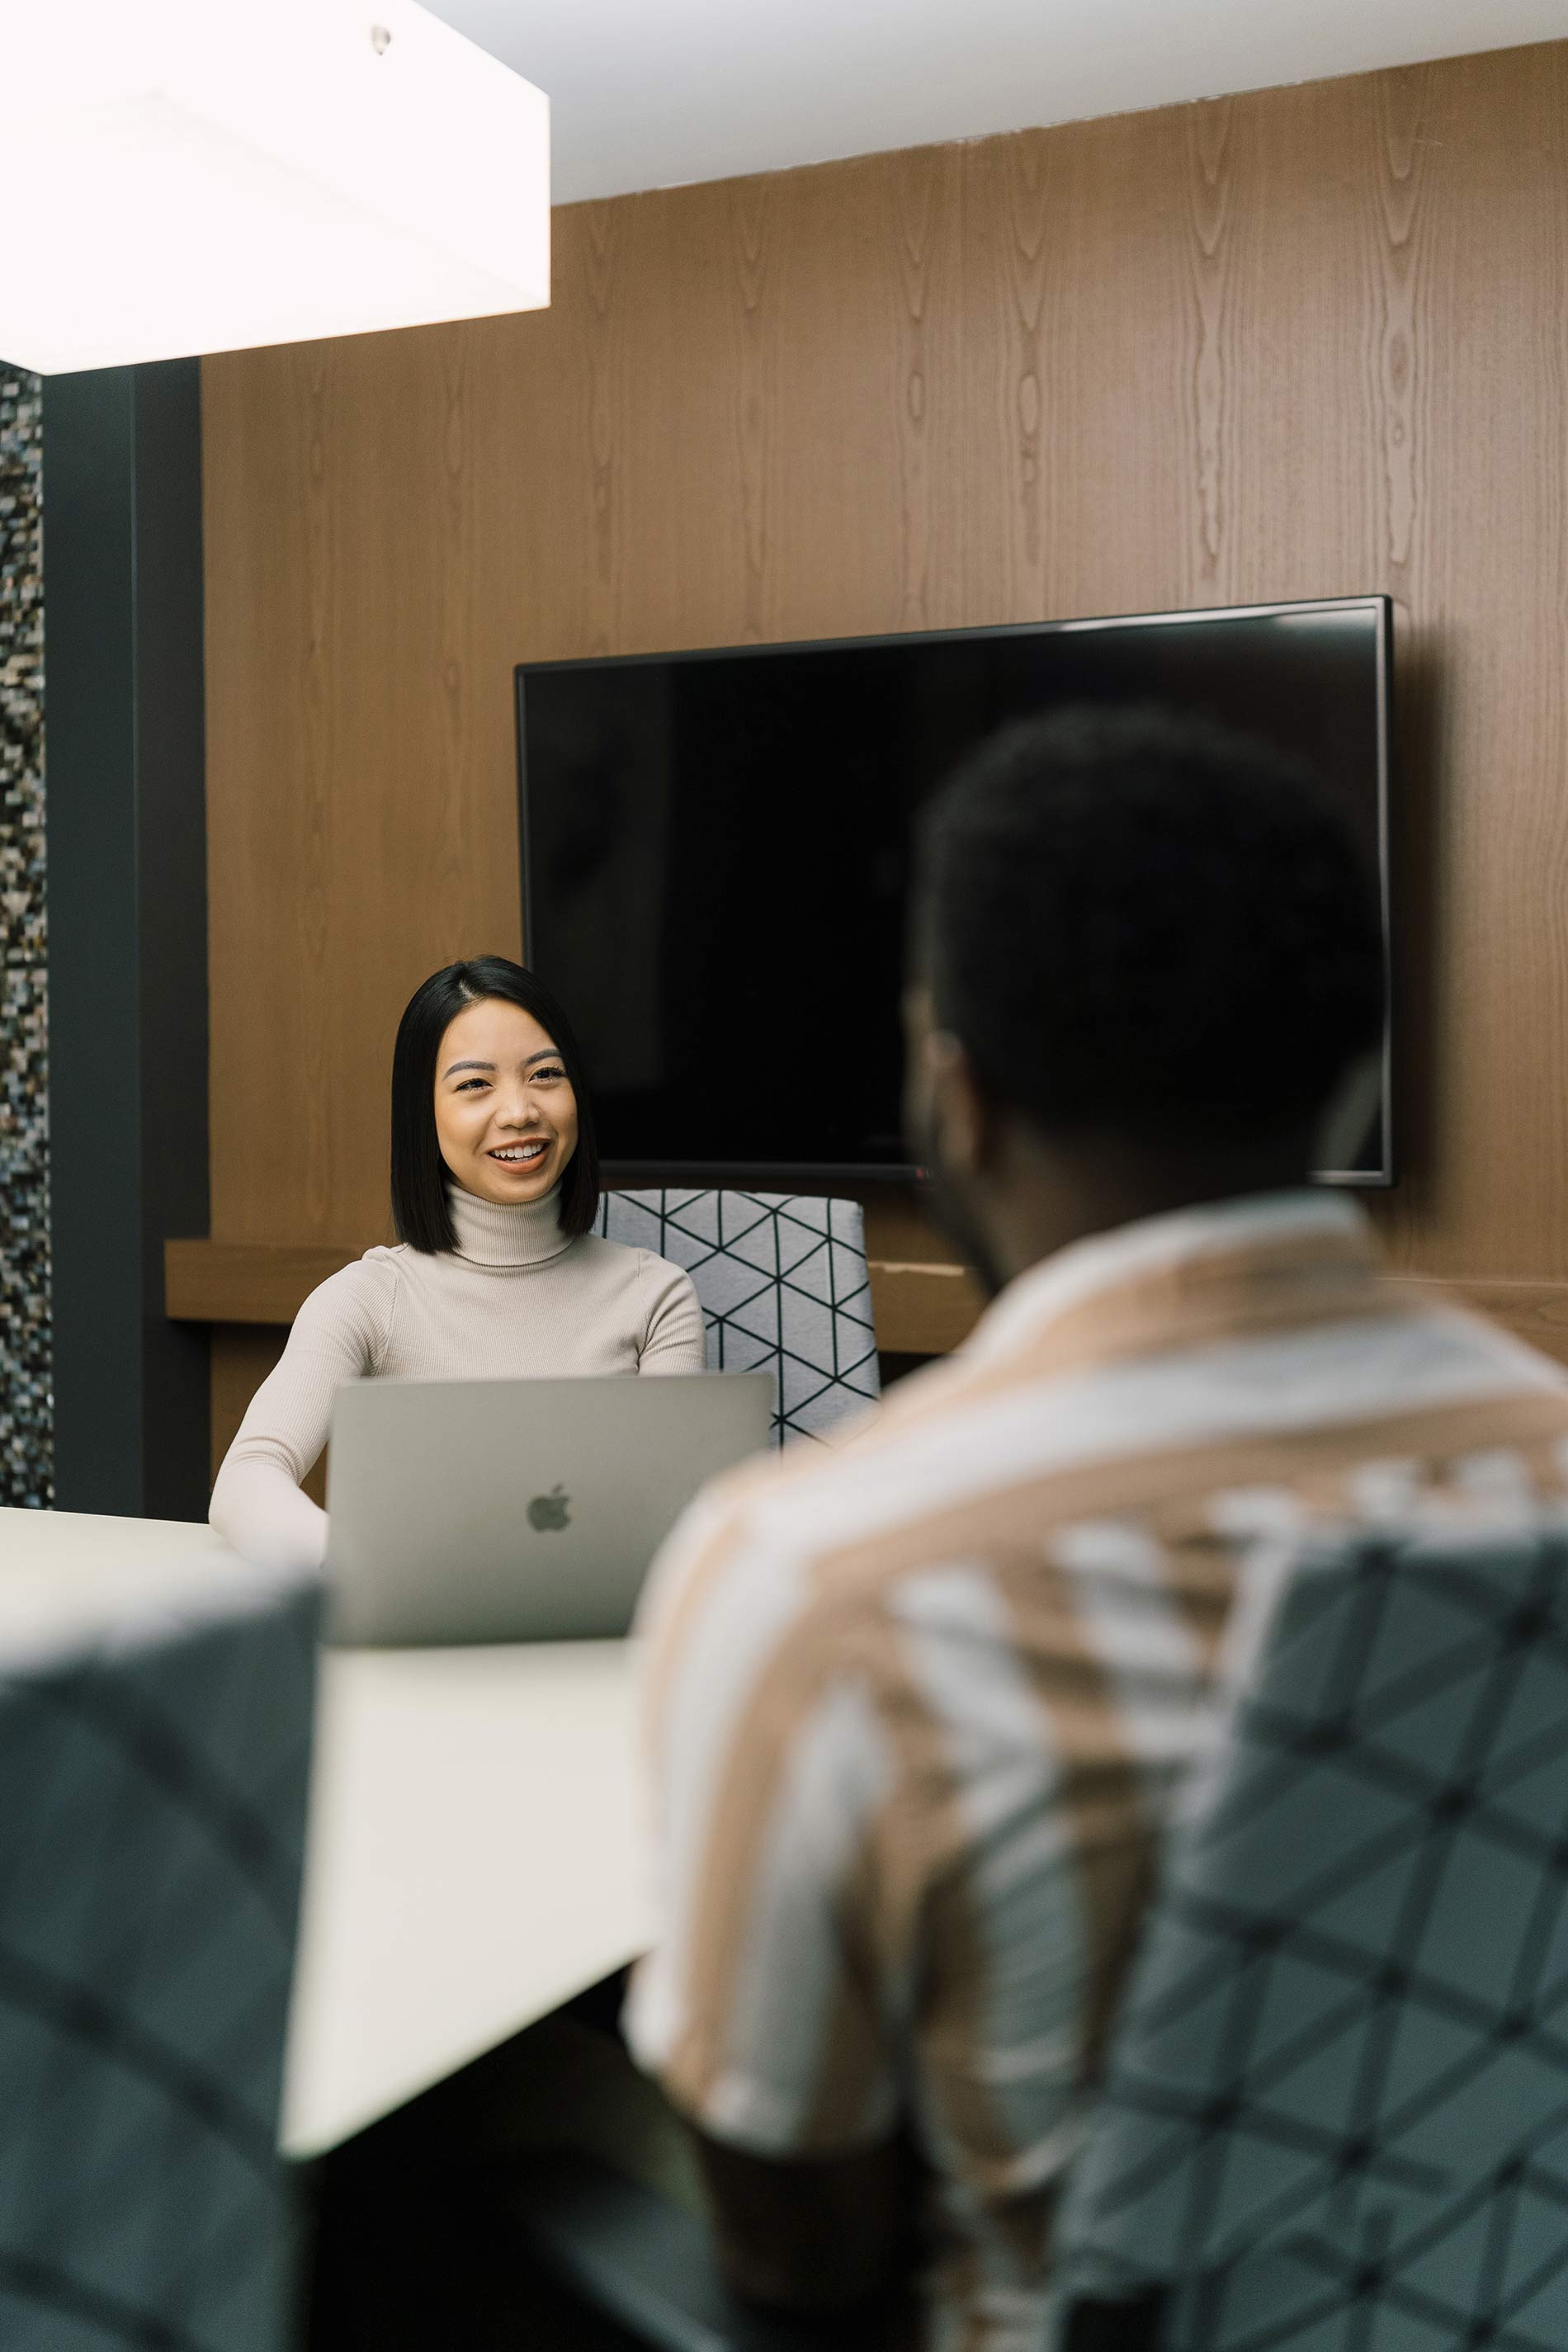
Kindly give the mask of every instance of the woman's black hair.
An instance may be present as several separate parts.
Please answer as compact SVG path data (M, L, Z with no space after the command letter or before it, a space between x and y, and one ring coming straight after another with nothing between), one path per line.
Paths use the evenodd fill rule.
M400 1241L425 1254L453 1250L457 1244L448 1199L449 1175L438 1144L434 1104L437 1062L442 1037L452 1020L469 1004L491 999L513 1003L535 1019L556 1047L576 1099L577 1145L560 1182L559 1223L562 1234L573 1239L588 1232L597 1214L601 1190L595 1134L582 1056L571 1023L554 995L528 970L502 957L484 956L451 964L435 973L416 991L400 1021L394 1049L391 1129L391 1192L395 1226Z

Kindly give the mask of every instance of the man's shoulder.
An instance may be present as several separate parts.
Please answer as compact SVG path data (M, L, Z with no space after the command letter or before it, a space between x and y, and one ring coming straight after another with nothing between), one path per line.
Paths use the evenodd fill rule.
M961 1359L954 1357L930 1365L900 1381L898 1388L821 1438L795 1438L779 1454L755 1459L720 1477L708 1491L710 1501L738 1528L748 1521L775 1514L812 1514L879 1482L887 1463L904 1454L917 1429L928 1442L940 1444L943 1430L963 1409L968 1385Z
M666 1581L684 1586L689 1623L697 1593L722 1594L736 1621L776 1614L800 1633L811 1620L842 1625L847 1611L884 1605L900 1579L959 1557L1011 1559L1079 1521L1144 1515L1234 1488L1338 1486L1372 1464L1421 1455L1430 1475L1457 1456L1568 1434L1568 1383L1562 1370L1479 1318L1426 1306L1268 1336L1262 1342L1192 1348L1090 1364L957 1356L910 1378L837 1445L792 1445L780 1460L746 1466L710 1487L678 1534Z
M881 1568L921 1549L926 1533L939 1548L953 1496L985 1488L986 1475L976 1450L987 1400L974 1397L966 1367L956 1358L917 1373L831 1442L795 1441L780 1455L753 1461L711 1483L685 1517L656 1566L645 1613L647 1628L662 1640L680 1637L712 1601L735 1623L768 1619L803 1643L813 1624L842 1630L847 1618L873 1604Z

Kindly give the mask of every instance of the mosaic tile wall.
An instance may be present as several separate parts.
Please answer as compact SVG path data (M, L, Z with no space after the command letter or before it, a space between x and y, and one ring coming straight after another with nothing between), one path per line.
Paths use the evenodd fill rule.
M0 1504L47 1507L51 1500L50 1296L48 1229L43 718L43 616L40 387L37 378L0 364L0 907L4 919L0 989Z

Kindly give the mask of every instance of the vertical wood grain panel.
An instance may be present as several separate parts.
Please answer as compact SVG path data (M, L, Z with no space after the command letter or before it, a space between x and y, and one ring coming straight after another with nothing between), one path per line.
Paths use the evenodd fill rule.
M1184 248L1187 337L1182 377L1184 436L1186 443L1187 522L1183 537L1188 556L1185 599L1194 604L1226 603L1234 503L1237 500L1237 430L1242 402L1240 313L1243 238L1247 219L1239 149L1256 123L1229 99L1194 106L1186 115L1186 211Z
M1379 1212L1398 1265L1468 1277L1568 1277L1568 43L572 210L557 215L554 306L545 315L210 360L205 366L213 1025L213 1234L221 1241L363 1244L384 1231L386 1076L393 1023L412 985L450 955L518 944L510 666L520 659L1384 590L1400 598L1405 770L1397 822L1407 1182ZM918 1256L907 1217L888 1214L892 1256Z

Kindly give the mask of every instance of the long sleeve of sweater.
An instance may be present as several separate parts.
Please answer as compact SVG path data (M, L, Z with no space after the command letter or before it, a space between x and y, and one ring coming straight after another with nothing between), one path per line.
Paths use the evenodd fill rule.
M210 1523L243 1555L259 1565L279 1568L320 1567L325 1557L328 1515L300 1489L328 1440L333 1395L343 1383L378 1371L390 1325L396 1284L395 1265L385 1256L364 1259L339 1272L311 1293L300 1307L279 1365L257 1391L215 1484L209 1513Z

